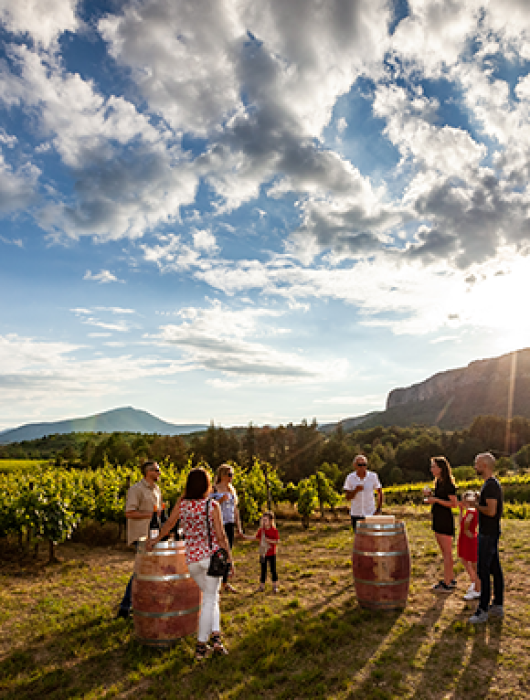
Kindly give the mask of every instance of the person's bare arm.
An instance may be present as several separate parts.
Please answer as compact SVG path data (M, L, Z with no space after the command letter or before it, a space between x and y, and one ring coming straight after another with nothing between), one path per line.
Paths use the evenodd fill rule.
M486 506L477 505L477 508L480 513L489 517L494 517L497 512L497 499L486 499Z
M147 545L147 549L149 550L166 536L175 525L180 516L180 499L178 499L167 521L163 525L157 537L153 539L148 541Z
M437 497L432 496L425 499L425 503L431 504L438 503L438 504L451 509L457 507L458 503L456 495L449 495L448 500L444 500Z
M129 510L125 512L125 517L129 519L139 519L141 520L146 519L150 519L152 516L152 511Z
M233 561L231 549L224 529L220 507L215 502L211 502L211 506L213 507L213 517L214 529L220 546L228 552L229 556L229 560L232 566L233 571Z
M377 504L376 513L380 513L382 508L383 500L383 491L381 487L380 487L378 488L377 489Z
M360 491L364 490L364 486L362 484L358 484L353 490L345 489L344 491L346 500L352 500Z

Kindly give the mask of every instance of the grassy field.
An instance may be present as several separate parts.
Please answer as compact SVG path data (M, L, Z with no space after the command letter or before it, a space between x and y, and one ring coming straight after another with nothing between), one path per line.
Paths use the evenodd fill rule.
M280 521L278 525L282 541L278 556L281 591L273 596L269 584L264 594L256 593L259 564L256 544L245 542L236 546L238 594L222 596L222 619L229 657L205 660L202 665L194 661L195 638L184 638L173 649L164 651L142 647L134 639L132 622L114 619L116 609L132 569L133 555L121 544L95 547L73 542L58 548L63 563L51 566L35 560L20 561L5 551L0 566L0 699L76 698L200 698L230 700L320 698L347 699L422 698L526 698L530 696L530 605L527 587L530 576L530 521L504 521L501 556L506 580L506 617L476 628L466 623L475 606L467 608L462 596L469 585L461 565L458 569L458 591L448 596L437 596L429 589L440 577L441 561L426 512L396 507L393 511L406 521L413 564L409 602L404 611L372 613L358 608L352 579L350 556L353 538L346 519L316 524L304 532L299 523Z

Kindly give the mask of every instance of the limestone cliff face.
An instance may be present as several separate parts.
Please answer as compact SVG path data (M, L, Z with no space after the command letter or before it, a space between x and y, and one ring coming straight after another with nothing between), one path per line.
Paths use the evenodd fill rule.
M447 398L481 386L493 385L508 389L512 380L516 384L522 380L525 384L530 378L530 347L495 358L475 361L471 363L466 367L438 373L424 381L406 388L398 388L391 391L387 397L386 410L399 406L439 398Z

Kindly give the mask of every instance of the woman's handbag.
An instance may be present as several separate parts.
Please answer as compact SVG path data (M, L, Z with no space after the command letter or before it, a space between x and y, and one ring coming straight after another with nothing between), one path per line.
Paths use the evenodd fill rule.
M220 548L211 554L210 563L206 574L213 577L223 577L224 575L229 573L231 565L229 561L229 555L225 548ZM212 547L209 518L209 499L206 506L206 519L207 525L208 543L210 551Z

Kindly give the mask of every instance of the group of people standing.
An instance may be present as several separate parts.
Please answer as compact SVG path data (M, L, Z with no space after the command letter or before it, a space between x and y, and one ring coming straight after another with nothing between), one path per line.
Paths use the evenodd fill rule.
M479 494L468 490L459 502L456 493L456 486L449 463L444 456L431 458L431 472L434 478L434 493L430 488L425 490L424 502L431 505L432 525L443 559L443 578L432 587L435 593L452 593L456 588L457 583L454 577L453 542L455 531L453 509L460 508L460 530L457 545L457 552L470 579L470 585L464 596L465 601L479 600L477 610L469 619L470 623L476 624L486 622L490 615L502 618L504 614L504 579L499 557L500 523L503 511L503 494L501 485L494 475L495 459L491 452L477 454L474 463L475 472L485 481ZM368 462L366 457L360 453L353 461L354 471L347 476L344 485L345 498L351 502L350 514L353 530L360 519L382 512L383 494L377 473L367 470ZM493 578L493 599L491 602L491 578ZM378 497L376 505L374 494Z
M444 457L434 457L431 461L431 471L435 480L434 494L426 493L425 502L432 505L432 526L443 557L444 578L432 587L436 593L452 593L456 587L452 549L455 527L452 509L458 506L460 510L460 531L458 541L458 554L470 578L470 587L464 596L465 600L478 599L478 608L468 621L474 624L486 622L490 615L502 618L504 614L504 579L499 557L500 523L503 511L503 494L501 485L494 475L495 459L491 453L479 453L474 460L475 472L485 480L479 494L467 491L457 503L456 487L449 463ZM493 601L491 602L491 577L493 577Z
M279 541L279 535L274 522L274 516L271 512L263 513L260 527L255 536L245 535L242 530L238 506L237 494L232 484L234 472L230 465L224 464L218 468L213 488L207 471L202 468L192 469L188 475L184 492L156 537L149 539L149 523L154 511L161 511L161 493L157 483L162 472L156 462L146 462L141 468L144 478L129 489L126 502L126 516L128 527L128 544L137 547L140 539L147 539L147 552L167 536L179 521L184 535L186 560L189 572L202 592L202 603L197 636L196 657L200 661L210 653L224 655L228 653L221 637L219 598L221 587L227 594L237 592L227 579L235 574L232 550L235 534L245 539L259 541L261 570L259 592L264 590L268 565L271 571L274 593L278 590L278 578L276 570L276 547ZM222 578L209 575L208 570L212 555L221 548L227 550L230 567ZM128 617L130 613L133 575L128 584L118 612L119 617Z
M261 573L259 591L263 591L269 566L273 585L273 592L277 592L276 549L279 539L272 511L262 514L260 527L255 536L245 535L242 530L236 491L232 484L234 472L230 465L224 464L218 468L213 488L207 470L200 468L192 469L188 475L184 492L156 537L149 540L149 523L154 510L161 511L162 497L158 483L161 473L158 463L150 461L140 467L144 478L129 489L126 503L127 543L136 547L141 539L147 539L148 551L169 534L179 521L184 533L186 557L189 572L201 590L203 598L197 640L196 659L203 659L210 653L227 654L221 635L219 597L221 589L228 594L237 592L227 578L235 574L232 549L235 536L259 542ZM452 549L455 532L453 509L460 507L460 533L458 541L458 553L472 582L464 598L468 600L479 599L478 608L468 621L475 624L485 622L490 615L503 617L504 580L499 558L500 522L503 510L503 495L501 485L494 475L495 459L490 453L480 453L475 459L475 472L485 480L479 495L468 491L459 503L456 494L456 487L449 463L443 456L431 459L431 471L435 481L434 492L426 491L424 501L432 506L432 526L442 554L444 576L432 589L438 593L452 593L456 587ZM377 473L367 470L369 460L361 453L353 461L354 471L347 476L344 485L345 498L351 502L350 512L353 531L360 519L382 512L383 492ZM221 579L207 574L212 554L220 548L228 552L230 571ZM118 611L119 617L128 617L131 609L132 576ZM493 576L493 602L491 598L491 576Z

